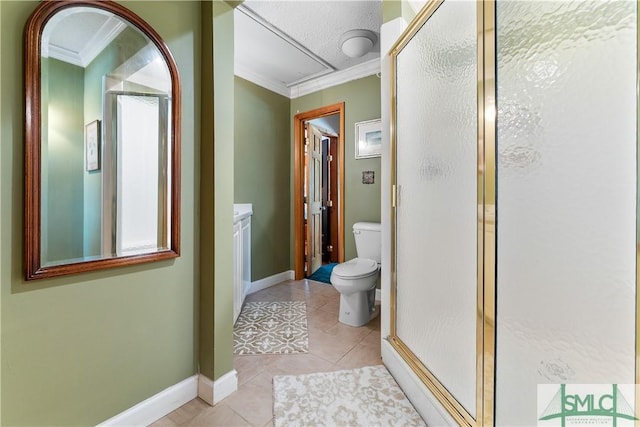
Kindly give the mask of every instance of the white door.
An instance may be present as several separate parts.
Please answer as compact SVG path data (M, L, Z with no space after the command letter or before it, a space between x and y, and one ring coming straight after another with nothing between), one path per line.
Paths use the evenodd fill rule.
M308 159L307 184L308 188L307 195L308 199L307 204L308 209L307 214L307 264L310 268L307 272L308 276L314 273L322 264L322 217L321 213L322 207L322 135L318 129L309 124L307 124L307 151Z

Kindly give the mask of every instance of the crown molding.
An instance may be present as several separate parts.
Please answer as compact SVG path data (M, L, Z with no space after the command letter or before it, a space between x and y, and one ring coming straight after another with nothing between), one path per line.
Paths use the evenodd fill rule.
M266 78L263 76L246 67L236 63L234 69L234 74L239 77L249 81L257 85L288 98L291 98L291 92L289 88L282 83Z
M291 93L290 98L293 99L321 90L351 81L366 77L380 73L381 67L381 58L375 58L344 70L337 71L315 79L291 86Z
M343 70L337 71L288 87L282 83L264 77L245 67L235 64L235 75L271 91L292 99L348 82L380 73L381 67L381 59L377 58Z
M88 41L80 52L76 52L60 46L49 43L50 33L43 37L43 49L42 56L49 57L78 66L86 68L128 25L116 17L110 17L94 34L92 38Z
M127 24L117 17L110 17L98 30L89 42L88 42L80 53L81 60L84 68L88 65L122 32L127 28Z
M84 68L82 59L78 53L61 47L56 45L49 44L47 51L43 56L52 58L77 66Z

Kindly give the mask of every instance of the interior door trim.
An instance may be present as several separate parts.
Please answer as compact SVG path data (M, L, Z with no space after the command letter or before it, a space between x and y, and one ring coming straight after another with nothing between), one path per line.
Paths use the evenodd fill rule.
M304 202L303 198L304 180L304 123L309 120L339 113L340 121L340 133L338 139L338 157L337 161L338 175L337 207L338 213L338 262L344 262L344 136L345 132L344 119L344 103L338 103L294 115L294 203L293 207L294 239L294 268L295 280L300 280L304 278Z

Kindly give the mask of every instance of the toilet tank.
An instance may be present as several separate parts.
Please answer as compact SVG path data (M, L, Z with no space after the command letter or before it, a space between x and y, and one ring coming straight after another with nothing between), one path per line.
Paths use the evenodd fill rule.
M381 223L361 222L353 224L353 230L356 246L357 257L375 260L379 263L381 262Z

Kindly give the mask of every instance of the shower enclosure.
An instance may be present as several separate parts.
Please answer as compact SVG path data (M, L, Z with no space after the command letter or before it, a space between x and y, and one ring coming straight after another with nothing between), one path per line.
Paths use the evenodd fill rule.
M637 182L638 64L637 1L429 1L391 50L391 235L390 332L388 340L406 368L453 421L461 425L545 425L594 409L583 403L573 413L564 396L601 393L576 384L603 384L618 397L610 409L628 423L631 416L622 399L632 408L636 399L635 388L623 389L613 385L638 383L637 350Z

